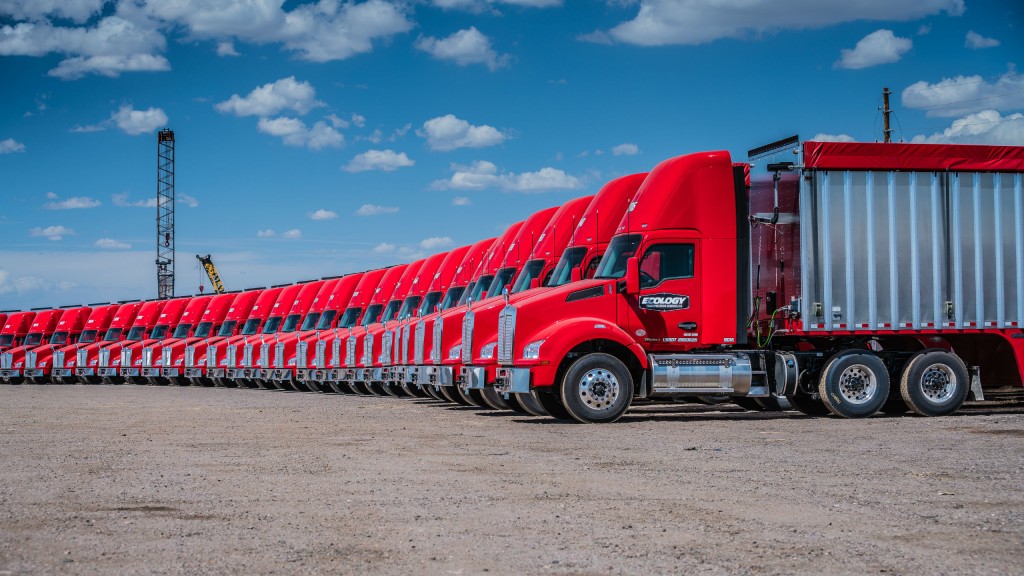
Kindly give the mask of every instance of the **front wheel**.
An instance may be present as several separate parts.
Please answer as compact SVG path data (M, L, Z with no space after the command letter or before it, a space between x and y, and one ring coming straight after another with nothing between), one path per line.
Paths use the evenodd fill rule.
M609 423L618 420L630 405L632 401L634 386L632 377L624 363L614 356L602 353L593 353L576 360L567 372L559 386L559 391L563 406L572 418L583 423Z
M848 418L868 417L879 411L888 398L890 384L888 371L879 357L870 352L851 351L838 354L830 359L822 372L819 382L819 395L824 403L832 413L838 416Z
M957 355L944 351L933 351L920 352L910 359L904 368L900 383L900 394L904 402L914 413L924 416L937 416L950 414L960 408L969 393L969 373L963 361Z

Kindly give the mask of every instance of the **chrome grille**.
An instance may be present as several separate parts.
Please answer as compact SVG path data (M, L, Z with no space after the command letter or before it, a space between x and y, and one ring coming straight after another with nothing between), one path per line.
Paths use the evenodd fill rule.
M514 306L506 306L499 315L498 328L498 334L497 357L499 363L504 364L512 363L513 359L514 330L515 326L516 310Z
M25 369L35 369L36 366L37 354L35 351L27 351L25 359Z
M76 354L76 365L79 367L86 367L87 361L88 352L84 349L79 349Z
M164 347L161 351L161 363L163 367L171 367L171 361L172 350L168 347Z
M331 368L337 368L341 366L340 362L341 360L341 340L338 338L336 336L332 342L331 351ZM320 344L326 344L321 342Z
M308 343L304 341L301 341L296 344L295 365L301 368L309 365L307 353L308 353Z
M11 353L3 353L0 357L0 369L11 369L13 362L13 357Z
M227 366L236 366L237 364L236 360L237 356L237 345L230 345L226 347L225 360Z
M216 368L217 349L218 347L216 345L212 345L207 348L206 364L208 368Z
M424 322L422 321L417 324L415 333L414 364L419 365L423 365L424 355L425 329Z
M56 351L53 355L53 359L52 366L55 368L64 368L64 351Z
M98 366L110 366L110 361L109 363L110 355L110 349L103 349L99 351L98 360Z
M274 356L274 360L273 364L275 368L282 368L284 363L284 350L285 344L279 341L275 346Z
M392 353L394 346L394 339L395 335L394 331L388 330L384 332L382 339L382 351L380 360L382 365L390 364Z
M132 367L132 351L129 349L123 348L120 353L121 359L121 367Z
M191 366L193 365L195 350L193 346L187 346L185 350L184 359L184 366Z
M346 341L346 358L345 363L347 367L355 367L356 354L355 347L356 345L354 336L350 335Z
M252 364L253 348L253 344L248 343L243 346L243 355L241 361L241 367L250 367Z
M396 364L404 365L408 364L409 356L410 337L411 329L407 323L402 329L400 343L401 341L401 351L400 355L396 360Z
M261 368L267 367L269 354L270 354L270 344L266 343L262 343L260 349L260 356L258 360L257 365Z
M474 356L472 345L475 313L472 311L467 311L463 319L462 332L462 362L465 364L471 364Z
M152 366L152 361L153 349L150 347L145 347L142 352L142 366Z
M441 355L443 319L439 317L435 320L432 337L433 345L430 356L431 362L435 364L441 364Z
M364 334L364 341L363 354L361 360L361 364L364 366L372 366L372 353L374 337L369 333Z

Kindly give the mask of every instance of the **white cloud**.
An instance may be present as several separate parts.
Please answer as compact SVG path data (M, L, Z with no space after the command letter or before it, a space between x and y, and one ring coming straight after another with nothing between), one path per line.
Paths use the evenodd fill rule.
M581 180L558 169L546 167L534 172L513 173L509 172L500 172L495 164L487 161L478 161L469 166L452 165L453 175L448 179L433 182L433 187L437 189L453 189L457 190L494 188L518 192L536 192L548 190L571 190L580 188L584 185Z
M72 197L59 201L55 201L47 202L43 207L49 210L74 209L79 209L94 208L101 205L101 201L87 197ZM48 193L47 197L52 200L56 200L56 194Z
M260 118L257 127L259 131L265 133L282 138L283 142L287 145L300 147L304 146L314 150L318 150L329 147L337 148L344 144L344 136L333 127L322 121L317 121L311 129L303 122L296 118L281 117L273 119Z
M458 9L479 12L484 10L491 6L501 4L521 7L536 8L542 8L553 7L562 5L562 0L432 0L433 5L443 9Z
M620 156L625 155L631 156L639 154L640 151L638 146L636 144L628 143L623 143L612 148L612 154L616 156Z
M117 127L127 134L132 135L139 135L152 132L168 123L168 117L161 108L151 108L144 110L134 110L131 105L125 104L117 111L111 114L111 121L115 123Z
M199 206L198 200L194 197L185 193L181 192L176 192L175 195L176 203L183 204L190 208L195 208Z
M129 199L129 194L127 193L112 194L112 202L114 206L121 207L155 208L157 204L155 197L134 201Z
M329 121L334 128L347 128L350 126L350 122L343 119L332 113L325 117L327 121Z
M8 1L0 2L0 15L6 15L18 20L32 20L37 21L49 17L65 18L80 23L85 22L92 15L97 13L108 0L33 0L21 2L14 2Z
M77 125L71 128L69 132L76 133L85 133L100 132L106 130L106 123L97 123L99 124L81 126L83 125Z
M448 247L453 246L454 242L452 238L446 236L444 237L430 237L423 240L418 244L423 250L436 250Z
M1024 114L1016 113L1004 116L995 110L985 110L953 121L950 127L929 136L921 135L915 136L911 141L917 143L945 143L968 144L1007 145L1019 146L1024 145Z
M276 232L271 229L265 229L257 231L257 236L263 238L268 238L276 236Z
M149 21L128 19L118 15L113 15L100 20L92 27L73 27L54 26L46 21L23 22L0 27L0 55L42 56L52 53L62 53L67 57L55 68L49 71L49 75L68 80L78 79L87 74L98 74L110 77L118 77L122 72L141 71L165 71L170 69L170 64L159 52L165 48L166 39Z
M337 218L337 213L329 210L323 209L319 209L314 212L310 213L309 216L312 220L329 220Z
M63 240L63 236L73 235L75 234L74 230L60 225L56 225L54 226L48 226L44 228L36 227L29 230L32 237L45 237L50 240L55 241Z
M361 128L365 126L366 121L365 117L358 114L353 113L351 117L352 124L353 124L357 127Z
M826 7L820 0L640 0L637 14L633 19L622 23L609 30L581 36L581 40L609 43L618 42L648 46L679 44L689 45L706 43L725 38L756 38L762 35L788 29L811 29L860 20L877 21L908 21L943 12L954 16L964 13L964 0L921 0L898 2L887 0L859 0L855 2L829 2Z
M492 48L490 39L474 27L460 30L445 38L440 39L429 36L420 38L415 42L415 47L430 54L435 58L442 60L450 60L461 66L466 66L474 64L484 64L492 71L496 70L507 65L510 59L509 55L500 55Z
M254 116L265 117L275 115L284 110L291 110L301 115L305 114L315 108L324 106L323 102L317 100L315 90L309 82L298 82L293 75L270 83L265 84L254 89L244 97L234 93L228 100L216 104L214 108L223 113L232 113L238 116Z
M415 164L404 152L398 153L390 150L370 150L354 157L343 169L350 172L360 172L373 170L388 171L394 171L402 167L409 167Z
M236 57L241 55L236 51L233 42L229 41L222 41L218 42L216 50L217 55L223 57Z
M396 245L385 242L382 242L373 248L373 252L380 254L386 254L394 252L396 248Z
M819 133L809 140L811 141L826 142L854 142L855 140L853 137L844 133L840 134Z
M354 214L358 216L373 216L383 214L399 213L399 208L395 207L371 204L365 204L356 210Z
M8 270L0 269L0 294L27 294L35 296L42 292L46 292L60 290L70 290L78 285L74 282L63 280L49 280L35 276L21 276L13 277ZM30 306L20 306L24 310Z
M99 248L106 249L127 250L132 248L131 244L122 242L109 238L101 238L94 243L95 246Z
M965 42L965 47L973 49L981 49L995 47L999 46L1001 44L999 40L992 38L985 37L973 31L967 31Z
M291 229L282 233L281 236L282 238L291 239L296 239L301 238L301 230L297 229Z
M843 49L839 60L835 63L835 67L847 69L860 69L897 62L913 47L912 39L896 37L891 30L880 29L859 40L853 49Z
M427 144L431 149L439 151L448 151L463 147L476 148L487 147L502 144L508 136L493 127L487 125L475 126L451 114L447 115L431 119L425 122L422 129L416 132L420 136L426 138Z
M915 82L902 91L901 100L904 107L926 110L926 115L936 117L959 117L989 109L1005 111L1010 110L1024 109L1024 76L1012 69L993 82L986 81L980 75L948 77L934 84L923 81Z
M457 206L467 206L472 203L470 198L462 196L457 196L452 198L452 205Z
M7 139L0 141L0 154L5 154L25 151L25 147L23 143L18 142L12 138L7 138Z

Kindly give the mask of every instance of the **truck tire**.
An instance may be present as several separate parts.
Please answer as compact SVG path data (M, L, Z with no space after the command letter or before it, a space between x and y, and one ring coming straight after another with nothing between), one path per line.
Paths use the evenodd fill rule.
M507 407L518 415L527 416L532 416L532 414L523 407L519 400L519 395L511 392L506 400Z
M918 353L905 365L900 381L900 395L911 411L922 416L937 416L950 414L958 410L966 399L970 386L970 376L964 363L957 355L944 351L933 350Z
M786 396L793 408L805 415L810 416L824 416L830 414L829 410L816 394L812 395L798 391L795 395Z
M610 423L619 419L631 404L634 391L634 386L631 374L625 364L615 357L604 353L591 353L580 358L572 364L559 385L560 397L565 408L572 418L582 423Z
M731 397L733 403L746 410L753 411L763 411L766 409L758 403L754 398L746 397Z
M833 356L822 371L819 381L819 394L826 407L835 415L846 418L868 417L879 411L887 399L890 387L888 371L882 361L875 354L865 351L846 351Z
M505 410L509 408L504 398L492 387L487 387L481 390L480 389L481 396L487 406L495 410Z
M531 394L539 403L546 410L547 414L556 419L561 420L571 420L572 418L561 401L560 396L550 391L544 390L535 390L531 390Z
M772 395L772 396L754 398L753 401L765 411L774 412L792 410L793 408L791 404L786 397L781 397Z

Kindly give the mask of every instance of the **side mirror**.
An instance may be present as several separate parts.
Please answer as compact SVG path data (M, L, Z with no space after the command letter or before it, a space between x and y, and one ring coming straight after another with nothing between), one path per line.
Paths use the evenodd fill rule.
M540 278L533 278L530 283L529 289L534 289L540 287Z
M582 271L580 267L574 267L571 269L570 282L577 282L582 280Z
M625 275L625 293L628 295L634 295L639 294L640 290L639 271L639 262L636 257L632 257L627 260Z

